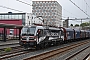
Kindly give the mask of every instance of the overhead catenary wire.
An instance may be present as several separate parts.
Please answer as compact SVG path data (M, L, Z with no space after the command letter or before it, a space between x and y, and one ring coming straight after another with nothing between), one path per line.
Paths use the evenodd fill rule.
M27 5L32 6L34 5L28 4L28 3L19 0L16 0L17 1ZM72 17L75 18L75 19L69 19L69 20L81 20L82 19L83 20L86 20L82 18L81 19L78 19L78 18L76 19L76 17ZM74 3L77 7L87 15L88 17L89 15L81 9L80 9L80 7L77 6L77 5ZM69 12L71 15L72 13L69 12L68 10L67 12ZM67 18L67 17L63 16L62 17ZM71 0L70 0L73 3ZM66 11L66 10L64 9ZM73 14L73 15L75 15ZM61 16L61 15L60 15ZM87 19L87 18L86 19Z
M32 6L32 5L22 1L18 0L15 1L17 1L27 5ZM64 16L63 16L61 17L68 18ZM65 9L64 8L64 10L65 10ZM69 13L70 13L70 12L69 11ZM72 13L71 12L71 14L72 14ZM61 16L61 15L60 14L60 16Z
M34 6L32 5L27 3L19 0L15 0L17 1L30 6ZM63 16L61 17L68 18L64 16Z
M25 12L20 10L19 10L8 7L1 5L0 6L0 7L12 10L20 12Z
M22 3L23 3L27 5L32 6L32 5L22 1L18 0L15 0Z
M71 2L78 8L85 14L89 17L90 17L87 13L83 11L80 7L73 2L74 1L68 0Z
M90 18L77 18L73 19L67 19L69 20L85 20L90 19ZM66 20L66 19L62 19L65 20Z
M32 5L22 1L18 0L15 1L17 1L25 4L28 5L32 6ZM64 16L63 16L61 17L68 18Z
M73 15L78 16L70 12L63 8L63 10ZM76 18L75 16L74 18Z

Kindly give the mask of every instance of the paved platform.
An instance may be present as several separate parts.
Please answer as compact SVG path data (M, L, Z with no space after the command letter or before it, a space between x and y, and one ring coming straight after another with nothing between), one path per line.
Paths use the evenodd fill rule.
M7 40L6 42L2 41L0 41L0 45L5 45L10 44L19 43L19 40Z
M9 41L5 41L7 42L1 41L0 42L0 49L11 47L21 46L19 44L19 40L11 40Z

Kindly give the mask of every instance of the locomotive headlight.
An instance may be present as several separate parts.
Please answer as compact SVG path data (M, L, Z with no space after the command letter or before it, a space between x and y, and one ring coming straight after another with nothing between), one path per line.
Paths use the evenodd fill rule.
M24 44L26 44L25 41Z
M27 42L29 42L29 37L27 37Z
M35 39L34 39L35 41L37 40Z
M34 38L35 42L37 39L36 35Z

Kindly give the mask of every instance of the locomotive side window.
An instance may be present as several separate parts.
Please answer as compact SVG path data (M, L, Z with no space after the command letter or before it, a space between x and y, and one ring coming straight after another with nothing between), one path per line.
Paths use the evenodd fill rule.
M43 30L43 36L46 36L47 34L47 30Z
M61 37L62 35L63 37L64 33L61 29Z
M37 32L39 37L43 36L44 34L42 33L44 33L42 29L38 29L38 31Z
M40 30L40 37L43 36L43 30Z

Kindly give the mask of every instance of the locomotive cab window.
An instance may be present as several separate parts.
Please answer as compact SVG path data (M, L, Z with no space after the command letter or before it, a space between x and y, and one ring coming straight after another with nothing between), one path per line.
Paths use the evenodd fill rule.
M21 34L23 35L34 36L36 28L34 27L25 27L22 29L22 33Z
M39 38L40 37L44 35L43 33L43 30L42 29L38 29L37 34L38 36L39 34Z
M30 35L34 35L35 33L36 27L30 27L29 29L29 33Z
M62 35L63 37L64 33L61 29L61 37Z

